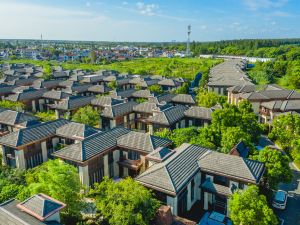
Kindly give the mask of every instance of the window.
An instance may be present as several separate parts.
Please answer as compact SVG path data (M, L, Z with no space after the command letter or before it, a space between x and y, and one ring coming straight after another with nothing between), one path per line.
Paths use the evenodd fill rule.
M219 184L224 186L228 186L228 179L226 177L222 176L216 176L218 175L214 176L214 183Z
M194 191L195 187L195 183L194 178L191 183L191 201L194 201L194 197L195 189Z
M244 189L244 183L239 183L238 188L242 190Z

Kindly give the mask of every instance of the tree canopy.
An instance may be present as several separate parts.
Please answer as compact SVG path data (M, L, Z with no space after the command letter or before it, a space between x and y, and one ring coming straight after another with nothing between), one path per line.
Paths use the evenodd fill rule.
M163 91L160 85L156 84L149 86L148 89L150 92L159 95L157 94L162 94L163 92Z
M19 102L15 102L7 100L1 100L0 103L0 107L9 109L17 111L22 111L25 107L25 105L23 103Z
M289 158L280 151L276 150L267 147L260 151L259 150L259 154L253 156L253 159L264 163L266 168L266 171L264 175L264 186L269 189L277 189L278 185L280 182L287 183L291 182L292 178L292 172L289 166Z
M95 126L99 124L100 115L98 111L94 109L90 106L86 106L81 108L73 115L72 120L72 121L85 124L91 126Z
M198 92L197 97L197 102L199 106L205 107L209 108L214 106L218 104L223 105L226 101L226 97L222 96L219 95L214 92L206 91L201 90L201 91Z
M231 197L229 202L230 216L234 224L241 225L254 225L252 224L261 225L277 225L277 219L272 209L268 206L266 198L264 195L260 195L258 187L254 186L249 186L246 190L240 191L235 192Z
M33 168L30 172L26 174L26 179L27 187L23 191L19 193L18 197L21 201L30 196L39 193L44 193L66 204L67 206L62 213L64 219L69 222L75 220L79 217L82 206L80 190L81 188L80 182L77 170L75 167L65 163L63 161L56 159L58 160L50 160L37 167Z
M147 189L129 177L118 182L114 182L114 181L105 177L101 183L96 183L94 187L90 192L91 196L93 196L96 200L96 207L99 212L109 224L116 225L122 224L133 225L137 224L142 225L147 225L153 219L160 204L159 201L154 198L152 193Z

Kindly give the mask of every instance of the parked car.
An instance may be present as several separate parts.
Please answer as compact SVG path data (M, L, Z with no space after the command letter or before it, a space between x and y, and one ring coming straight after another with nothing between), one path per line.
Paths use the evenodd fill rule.
M275 194L272 205L274 208L281 209L285 209L286 207L288 194L287 192L282 190L278 190Z
M233 222L227 217L223 214L213 211L211 212L206 212L198 224L199 225L233 225Z

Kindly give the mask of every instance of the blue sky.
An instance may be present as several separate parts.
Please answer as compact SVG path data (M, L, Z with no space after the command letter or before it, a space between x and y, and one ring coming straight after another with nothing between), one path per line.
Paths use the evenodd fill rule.
M0 0L0 38L39 38L42 33L45 40L46 39L113 41L185 41L187 27L190 23L192 27L191 39L197 41L209 41L231 39L258 38L285 38L300 37L300 0L160 0L71 0Z

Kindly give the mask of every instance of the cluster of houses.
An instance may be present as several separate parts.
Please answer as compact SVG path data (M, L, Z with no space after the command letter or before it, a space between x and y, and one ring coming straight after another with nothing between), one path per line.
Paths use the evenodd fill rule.
M46 81L35 75L41 72L39 68L23 65L2 65L3 77L1 81L0 92L1 99L25 103L26 111L22 112L0 108L0 144L3 164L13 168L28 169L35 167L50 159L60 159L67 163L76 167L81 183L88 188L101 181L104 175L116 180L129 176L153 191L156 197L164 204L170 206L173 214L185 217L198 202L203 210L215 210L229 216L228 203L231 195L238 189L242 190L251 185L259 185L265 170L264 164L247 158L249 149L242 142L237 144L228 155L195 145L184 144L174 149L172 141L154 135L155 132L165 128L172 129L194 126L200 127L210 123L213 111L221 107L217 105L211 108L197 107L195 96L187 94L173 94L175 90L186 82L180 78L166 78L159 76L143 76L120 74L116 71L100 71L92 74L81 70L68 71L57 68L53 71L55 79ZM247 99L252 103L256 113L260 114L263 122L269 122L277 113L299 112L300 94L295 91L288 91L274 85L268 85L259 90L249 79L244 71L247 63L242 60L233 60L220 64L211 70L208 88L221 94L228 94L228 101L236 105L240 100ZM15 219L12 214L26 221L29 217L40 222L54 220L58 222L57 212L65 205L41 193L22 203L12 200L0 205L0 217ZM99 127L95 128L68 120L78 109L88 105L99 110ZM28 112L44 111L45 110L56 110L56 120L43 122ZM33 204L55 204L46 214L40 215L32 209L39 208ZM160 85L164 93L160 94L151 93L148 88L152 85ZM111 89L109 82L114 82L116 89ZM220 76L222 67L226 78ZM46 224L44 223L27 223L32 224Z
M15 48L6 47L8 48L0 48L0 59L6 60L12 57L20 59L43 60L57 60L61 62L66 61L79 61L90 56L91 52L94 54L96 62L100 62L104 60L108 62L115 61L119 61L130 60L138 58L159 57L165 57L169 58L178 57L185 57L185 53L174 50L164 50L156 48L148 47L127 46L122 45L112 46L101 46L95 47L88 44L78 44L78 46L66 47L65 43L61 45L57 43L53 43L55 44L39 41L34 41L36 42L26 44L26 47L15 46ZM51 51L48 49L54 49Z

